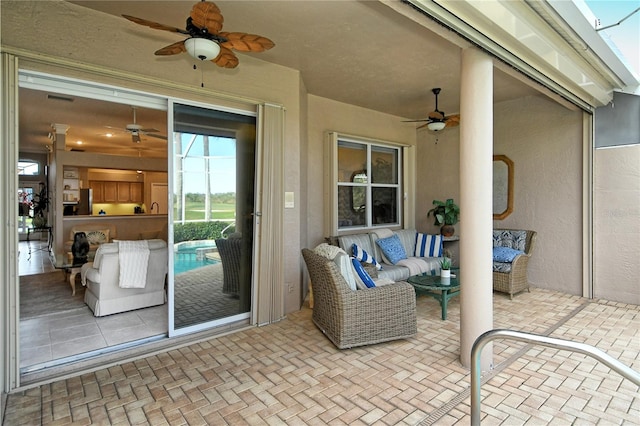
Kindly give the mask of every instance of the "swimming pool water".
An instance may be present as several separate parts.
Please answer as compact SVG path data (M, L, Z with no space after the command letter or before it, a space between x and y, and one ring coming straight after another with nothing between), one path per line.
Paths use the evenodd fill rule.
M215 241L190 241L176 244L177 248L174 251L174 274L178 274L212 264L218 263L218 261L204 258L203 260L197 260L196 249L203 248L215 248Z

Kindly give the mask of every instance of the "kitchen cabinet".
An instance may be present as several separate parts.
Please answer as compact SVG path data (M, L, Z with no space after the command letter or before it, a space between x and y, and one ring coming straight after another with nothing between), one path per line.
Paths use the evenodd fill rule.
M103 181L90 181L89 186L93 191L93 203L136 203L140 204L144 202L143 193L143 183L139 182L125 182Z
M138 203L143 203L144 200L143 195L143 184L139 182L134 182L130 183L130 198L131 202Z
M104 182L100 181L89 181L89 186L92 190L93 203L103 203L104 201Z
M128 182L117 182L117 201L120 202L124 203L129 202L131 198L130 183Z
M103 181L103 202L108 203L113 202L117 202L118 197L117 196L118 189L117 186L118 182Z

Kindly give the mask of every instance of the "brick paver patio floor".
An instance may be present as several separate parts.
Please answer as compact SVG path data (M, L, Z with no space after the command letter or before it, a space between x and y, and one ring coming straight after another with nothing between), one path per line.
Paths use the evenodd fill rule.
M257 425L362 425L369 424L392 425L468 425L470 421L470 372L459 363L460 298L450 301L447 321L441 321L439 304L430 297L418 298L418 334L414 338L348 350L337 350L311 322L311 311L307 306L275 324L247 329L108 368L9 394L5 417L6 425L46 424ZM493 342L494 367L482 389L483 425L640 424L640 393L637 386L588 357L559 350L503 340ZM640 372L640 306L579 297L535 288L510 300L506 295L494 294L494 327L507 328L592 344Z

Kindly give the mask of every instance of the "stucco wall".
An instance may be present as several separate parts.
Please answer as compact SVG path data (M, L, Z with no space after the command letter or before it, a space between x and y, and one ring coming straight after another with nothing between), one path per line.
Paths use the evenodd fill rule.
M537 246L529 266L529 281L534 286L552 289L578 295L582 293L582 112L571 111L540 95L494 105L494 153L508 156L514 163L514 212L504 220L494 221L494 228L508 228L531 229L538 232ZM424 130L419 133L418 150L418 181L426 184L417 186L416 224L418 228L430 232L438 232L432 218L426 219L426 213L431 207L432 200L451 198L459 202L459 128L452 128L436 134ZM464 240L464 232L458 224L456 233ZM474 213L467 211L462 211L461 216Z
M631 145L621 147L596 150L594 158L595 177L594 206L594 238L595 252L594 297L626 303L640 304L640 228L640 145Z
M529 264L529 280L532 285L578 295L582 295L582 164L583 160L582 137L582 112L569 110L541 96L502 103L494 107L494 153L508 156L514 163L514 212L503 220L494 222L494 227L534 229L538 234L536 248Z
M310 95L308 99L308 144L307 193L308 210L307 223L307 239L309 247L313 247L324 241L325 234L324 229L324 195L326 191L324 187L324 171L328 166L324 157L324 146L327 132L334 131L351 135L383 140L411 145L415 145L416 134L412 123L402 123L403 118L378 112L316 96Z
M439 227L435 226L433 216L427 217L427 213L433 206L433 199L444 201L449 198L453 198L456 203L460 205L460 179L459 175L460 153L460 126L433 133L424 128L418 130L417 163L416 208L416 228L423 232L440 233ZM460 234L459 224L456 224L456 235Z

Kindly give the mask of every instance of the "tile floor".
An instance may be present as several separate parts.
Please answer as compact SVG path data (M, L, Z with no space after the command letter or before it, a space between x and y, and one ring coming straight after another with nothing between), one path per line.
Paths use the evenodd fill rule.
M459 363L460 306L458 297L450 302L447 321L441 321L439 305L432 298L418 297L418 333L414 338L342 351L336 349L311 322L311 310L306 306L276 324L251 328L173 349L9 394L5 418L6 424L188 424L277 425L282 424L466 425L470 424L469 371ZM481 409L485 425L604 425L640 423L640 388L585 355L502 340L493 342L494 370L483 378ZM640 306L595 300L535 288L510 300L506 295L494 295L494 327L507 328L583 342L599 348L640 372Z
M55 360L62 362L66 358L157 335L166 335L167 327L167 305L165 305L123 313L115 316L99 317L94 317L88 307L67 312L49 315L20 321L21 345L21 355L20 364L24 371L38 370L44 366L49 365Z
M20 321L20 365L24 372L34 371L53 364L67 362L68 358L137 340L166 334L168 328L167 321L167 305L143 309L105 317L94 317L87 305L82 308ZM56 270L50 261L46 241L19 242L19 276L52 272Z
M20 241L18 246L19 254L19 263L18 267L19 271L19 275L28 275L37 274L55 271L50 259L46 241L36 240L32 237L30 242L24 241Z

